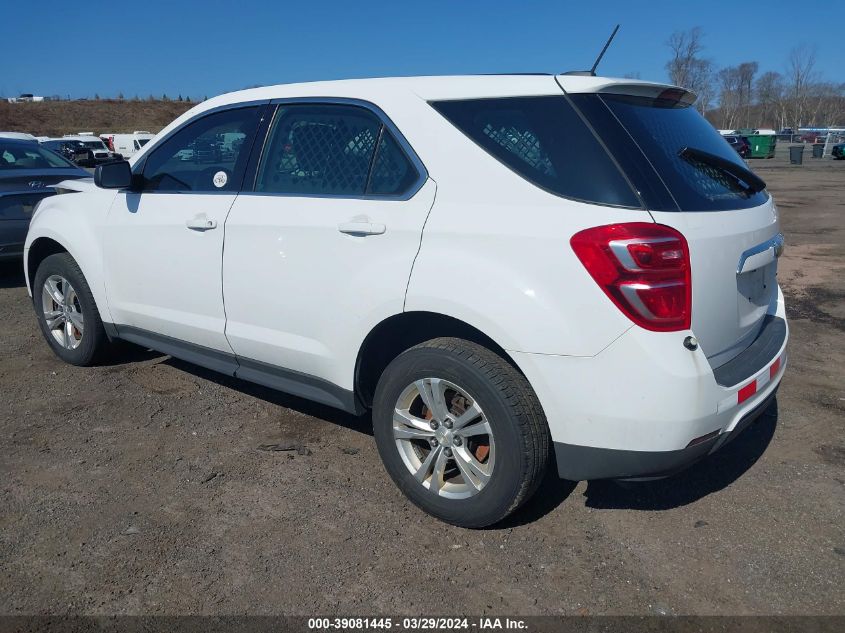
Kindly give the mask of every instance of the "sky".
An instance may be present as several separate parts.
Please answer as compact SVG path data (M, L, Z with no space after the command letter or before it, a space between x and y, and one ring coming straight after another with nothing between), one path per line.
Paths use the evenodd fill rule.
M845 56L840 32L845 22L845 0L709 0L700 3L681 0L428 0L424 2L369 0L276 1L158 0L68 2L64 0L0 0L0 95L15 96L23 92L61 97L158 96L201 98L253 86L315 80L382 76L519 72L557 72L589 68L616 22L622 25L598 72L613 77L636 73L643 79L665 81L668 50L664 43L671 32L699 26L705 31L705 55L721 66L757 60L761 71L784 71L790 48L804 42L817 48L817 69L825 80L845 83Z

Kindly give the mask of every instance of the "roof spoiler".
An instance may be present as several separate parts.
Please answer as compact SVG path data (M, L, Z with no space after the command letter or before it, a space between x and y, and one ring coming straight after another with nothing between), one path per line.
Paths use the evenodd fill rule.
M697 98L696 94L681 87L657 84L641 83L615 83L599 87L594 91L601 94L613 94L653 99L657 101L686 106L693 104Z

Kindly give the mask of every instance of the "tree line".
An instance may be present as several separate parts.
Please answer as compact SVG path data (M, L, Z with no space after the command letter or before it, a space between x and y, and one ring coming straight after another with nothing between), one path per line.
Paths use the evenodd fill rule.
M759 64L755 61L746 61L733 66L719 68L709 59L704 56L704 32L699 26L685 31L676 31L665 43L672 53L666 67L671 82L686 88L697 94L696 107L719 129L758 128L772 128L778 130L789 127L796 131L801 127L829 127L845 125L845 83L826 82L816 70L816 52L814 47L803 44L792 49L782 72L770 71L759 74Z

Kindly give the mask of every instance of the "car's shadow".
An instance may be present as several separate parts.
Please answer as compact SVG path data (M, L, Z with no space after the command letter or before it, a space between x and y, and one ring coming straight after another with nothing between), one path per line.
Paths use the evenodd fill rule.
M0 289L17 288L21 288L25 287L25 279L21 261L20 259L0 262Z
M324 405L240 379L210 370L170 357L165 363L188 373L280 407L291 409L309 416L322 419L336 425L371 436L373 435L371 417L369 413L358 416Z
M763 454L771 441L779 418L776 398L763 414L749 427L722 449L698 463L672 477L651 481L629 482L606 480L589 481L584 495L586 506L595 509L627 509L661 511L684 506L727 487L749 470ZM543 482L533 497L519 510L492 529L506 529L534 522L557 508L576 488L577 482L558 479L552 462Z
M773 438L778 419L778 406L777 398L755 422L721 450L674 476L651 481L625 482L606 480L589 481L584 495L586 506L595 509L627 509L661 511L684 506L729 486L751 468L763 454ZM287 408L369 436L373 435L371 414L356 416L336 409L197 366L171 357L164 362L178 369L277 406ZM570 496L577 486L577 482L559 479L553 460L544 478L535 494L521 509L492 529L505 529L532 523L553 511ZM146 354L156 354L130 345L136 349L141 358Z
M666 510L684 506L729 486L751 468L763 454L773 438L778 420L778 407L776 398L762 415L750 426L723 448L690 468L670 478L643 482L624 482L598 481L590 482L585 493L586 505L591 508L606 509Z

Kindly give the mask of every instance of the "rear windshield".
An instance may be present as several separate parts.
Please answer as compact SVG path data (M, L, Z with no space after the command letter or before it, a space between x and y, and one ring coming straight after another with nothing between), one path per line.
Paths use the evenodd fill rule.
M502 98L433 102L432 106L461 131L495 158L530 182L556 195L587 202L616 206L642 208L641 201L594 134L585 124L566 97L554 96Z
M692 106L674 100L604 94L571 95L574 102L620 161L624 169L638 189L655 191L660 186L652 179L659 178L671 197L671 201L663 195L645 196L647 206L654 210L713 211L748 208L760 205L768 199L766 191L753 192L724 171L707 163L682 158L680 154L685 148L700 150L745 167L745 163L713 127ZM634 144L654 169L645 171L641 165L633 165L639 155L628 146Z

